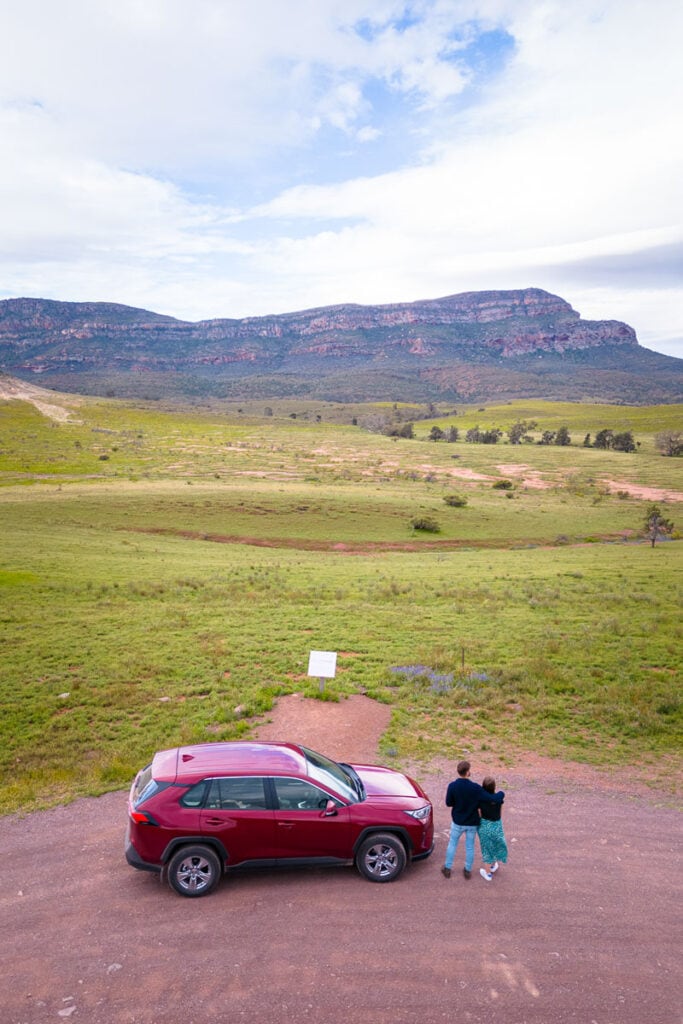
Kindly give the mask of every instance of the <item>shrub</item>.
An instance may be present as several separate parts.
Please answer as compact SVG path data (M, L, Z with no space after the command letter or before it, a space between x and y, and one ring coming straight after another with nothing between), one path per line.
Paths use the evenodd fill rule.
M413 530L434 533L440 532L440 526L436 520L428 516L416 516L410 520Z
M493 489L507 490L511 490L514 486L512 481L508 479L502 479L497 481L492 485Z
M446 494L443 499L446 504L451 507L463 507L467 505L467 498L457 494Z
M664 431L656 434L655 439L655 447L661 454L670 457L675 457L683 455L683 432L679 431Z

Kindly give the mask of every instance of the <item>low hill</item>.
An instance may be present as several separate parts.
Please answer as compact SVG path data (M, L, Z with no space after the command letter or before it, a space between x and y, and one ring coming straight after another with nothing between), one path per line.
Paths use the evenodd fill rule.
M564 299L539 289L464 293L434 300L376 306L342 305L271 316L191 322L112 303L72 303L30 298L0 300L0 370L63 391L148 398L203 396L234 398L294 397L346 402L380 400L477 402L531 397L636 404L683 402L683 360L642 349L632 328L619 321L585 321Z

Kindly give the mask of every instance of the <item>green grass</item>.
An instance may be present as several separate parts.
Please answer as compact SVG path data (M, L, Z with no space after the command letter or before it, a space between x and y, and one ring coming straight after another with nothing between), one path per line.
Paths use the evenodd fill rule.
M568 449L395 441L347 425L141 408L83 400L74 423L54 424L20 402L0 404L0 600L2 672L0 679L0 811L25 810L128 785L133 774L160 746L245 735L280 693L301 692L319 698L318 682L305 676L310 649L338 650L338 675L324 696L363 692L393 707L392 722L382 741L383 756L398 763L473 749L529 749L596 764L649 765L653 779L664 778L681 751L681 541L651 546L638 540L647 501L607 493L606 479L683 491L683 463L656 455L651 434L665 427L654 421L635 455ZM419 515L438 519L439 535L412 533L409 519ZM442 499L455 491L468 497L466 507L450 508ZM515 482L510 499L492 483L507 476ZM669 500L666 513L680 527L680 502ZM571 407L562 416L591 417L593 407ZM434 675L392 671L422 665ZM305 550L332 541L336 550ZM600 408L596 426L608 425Z
M537 436L545 429L554 430L566 424L575 435L575 442L581 443L585 434L589 432L593 435L603 427L618 432L631 430L636 434L651 435L666 429L682 429L683 419L683 405L655 406L632 406L533 400L519 400L503 404L458 407L458 417L447 421L467 429L478 424L482 426L498 426L505 429L518 421L534 421L538 422Z

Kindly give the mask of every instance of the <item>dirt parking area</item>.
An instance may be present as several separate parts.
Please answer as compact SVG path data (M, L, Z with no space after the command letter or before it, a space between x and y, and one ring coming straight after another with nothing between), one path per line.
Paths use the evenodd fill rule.
M67 1020L92 1024L284 1024L306 1021L322 1024L437 1024L681 1024L681 816L666 797L619 778L603 785L597 773L529 762L523 770L506 771L504 821L511 857L489 885L475 873L469 882L462 877L463 848L459 849L452 878L445 881L440 872L450 820L442 798L455 766L443 763L415 772L436 805L437 847L431 859L412 866L390 886L368 883L353 869L251 872L226 878L214 895L198 900L182 899L152 875L132 871L122 857L127 794L118 792L32 815L0 819L0 846L6 870L0 902L2 926L0 965L0 1024L45 1024ZM359 695L336 704L286 697L258 728L261 738L295 739L349 760L377 760L377 742L388 721L388 709ZM491 766L474 764L476 777Z

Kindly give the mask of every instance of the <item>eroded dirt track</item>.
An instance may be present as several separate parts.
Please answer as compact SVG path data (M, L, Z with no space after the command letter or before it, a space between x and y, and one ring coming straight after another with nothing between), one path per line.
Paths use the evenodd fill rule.
M413 866L393 885L368 884L352 869L251 873L226 879L214 895L196 901L179 898L153 876L135 872L123 860L126 794L116 793L29 816L0 820L0 845L6 870L0 903L3 924L0 969L1 1024L45 1024L67 1019L88 1024L269 1024L308 1021L318 1024L435 1024L442 1021L487 1024L681 1024L680 815L646 794L633 797L572 778L532 778L508 772L504 821L512 858L491 883L462 877L462 848L449 882L440 875L449 820L442 802L450 765L418 775L436 805L438 844L432 859ZM337 705L314 702L286 703L260 728L264 737L281 732L332 753L362 760L373 754L388 711L361 697ZM292 736L291 717L296 710L301 735Z

